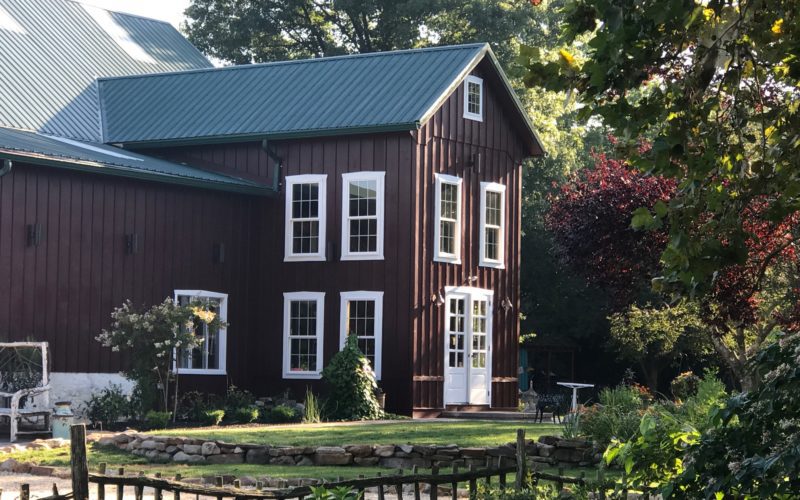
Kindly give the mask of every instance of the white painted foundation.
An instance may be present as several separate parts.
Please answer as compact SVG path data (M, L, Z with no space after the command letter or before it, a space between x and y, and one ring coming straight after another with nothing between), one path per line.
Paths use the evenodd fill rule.
M54 372L50 375L50 404L60 401L71 401L72 409L76 416L84 414L86 402L90 399L92 394L98 392L112 384L119 385L124 393L130 395L134 387L134 382L117 373L78 373Z

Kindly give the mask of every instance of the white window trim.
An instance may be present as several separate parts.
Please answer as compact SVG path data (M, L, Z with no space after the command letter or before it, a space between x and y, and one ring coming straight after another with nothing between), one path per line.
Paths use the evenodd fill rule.
M285 176L285 243L284 262L313 261L325 261L326 257L325 253L327 244L326 239L326 226L327 198L326 193L327 175L321 174L305 174L305 175ZM305 254L295 254L292 250L293 246L292 207L292 200L293 186L296 184L309 184L316 183L319 185L318 191L319 219L319 232L318 236L319 240L318 252Z
M314 292L302 291L300 292L284 292L283 336L283 379L320 379L323 367L324 320L324 292ZM316 337L317 341L317 370L313 371L294 371L290 370L290 350L291 346L289 340L290 303L297 300L316 301L317 305Z
M481 122L483 121L484 99L484 92L483 79L473 75L468 75L464 81L464 118ZM479 113L473 113L469 112L469 95L468 91L470 82L478 85L480 90L480 109Z
M505 220L506 214L506 186L501 184L490 182L481 182L480 201L479 263L480 266L504 269L505 246L506 234ZM486 192L492 192L500 194L501 211L500 218L500 225L498 247L498 253L499 259L490 259L485 256L486 213Z
M215 369L181 368L177 368L177 349L174 353L173 369L180 375L226 375L227 343L227 328L220 327L218 332L219 352L219 368ZM219 315L221 321L227 322L228 314L228 295L221 293L202 290L174 290L174 299L177 304L179 296L189 296L195 298L212 298L219 299Z
M364 171L366 172L355 172L342 174L342 223L341 260L384 260L384 231L385 209L385 172ZM349 188L350 182L359 180L376 181L377 243L375 252L350 252L349 247Z
M384 292L376 291L353 291L349 292L341 292L340 311L340 349L344 347L346 341L347 335L348 320L347 315L347 304L350 301L363 300L373 300L375 304L375 365L373 368L377 379L380 380L382 371L382 344L383 322L383 298Z
M462 222L462 189L463 179L454 176L443 174L435 174L435 199L434 208L435 212L434 223L434 261L456 264L461 264ZM457 214L455 236L455 248L456 252L452 254L441 252L440 237L441 215L441 193L443 184L449 184L458 186L457 195Z

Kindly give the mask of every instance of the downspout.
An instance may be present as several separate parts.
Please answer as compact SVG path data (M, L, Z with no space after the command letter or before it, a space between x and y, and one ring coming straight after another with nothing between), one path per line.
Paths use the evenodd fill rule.
M0 177L2 177L7 174L12 170L13 164L11 160L5 159L3 161L2 167L0 167Z
M263 139L261 147L274 162L273 175L273 184L272 188L275 193L280 193L282 184L281 182L282 158L278 156L275 148L271 147L267 139Z

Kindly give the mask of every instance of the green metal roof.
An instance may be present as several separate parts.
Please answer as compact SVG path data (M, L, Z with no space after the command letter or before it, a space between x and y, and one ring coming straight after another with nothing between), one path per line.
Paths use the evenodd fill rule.
M0 126L39 131L50 134L89 140L100 140L100 128L96 81L97 77L187 70L212 67L210 62L173 27L167 23L125 14L116 13L66 0L0 0L0 116Z
M487 56L503 81L507 83L487 44L474 44L227 67L186 72L99 79L104 142L113 143L159 145L264 138L275 139L353 133L407 130L416 129L430 117L468 73ZM513 102L529 130L521 131L535 138L535 133L518 101ZM509 85L504 85L507 91L513 93Z
M271 188L254 182L142 155L115 147L99 143L93 143L45 135L33 132L0 127L0 158L27 163L111 175L219 190L259 195L267 195L273 192Z

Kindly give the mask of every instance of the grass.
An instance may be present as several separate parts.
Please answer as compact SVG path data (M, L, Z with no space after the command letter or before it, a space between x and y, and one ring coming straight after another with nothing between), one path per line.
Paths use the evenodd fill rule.
M475 421L421 421L406 420L393 422L343 424L335 423L292 425L270 425L192 428L181 428L159 431L158 434L218 440L233 443L243 443L296 446L357 444L456 444L463 447L494 446L515 441L517 429L524 428L528 439L536 439L542 435L560 435L562 426L551 424L539 424L519 422Z
M106 463L108 473L115 472L120 467L124 467L126 474L142 471L149 475L159 472L165 477L173 477L178 473L186 478L195 477L225 475L260 477L301 478L314 478L334 480L338 477L351 480L361 474L374 476L379 472L385 473L386 469L377 467L291 466L244 464L217 464L213 465L179 464L170 463L166 464L150 463L144 458L114 448L97 446L91 443L88 450L88 461L91 470L96 471L100 463ZM48 466L69 467L69 447L48 450L33 450L10 453L6 458L12 458L18 461Z

